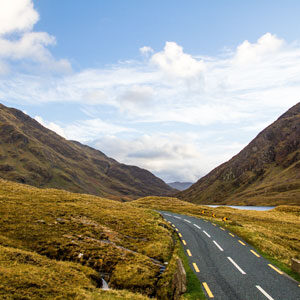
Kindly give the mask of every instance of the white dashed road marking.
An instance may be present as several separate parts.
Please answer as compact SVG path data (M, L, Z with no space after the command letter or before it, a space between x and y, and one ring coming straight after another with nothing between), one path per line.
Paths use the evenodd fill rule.
M244 275L246 274L234 261L232 258L228 257L227 257L230 262Z
M210 238L211 237L207 232L203 230L204 233Z
M215 241L212 242L218 247L220 251L224 251L222 247Z
M266 292L258 285L256 285L256 287L266 298L270 300L275 300Z

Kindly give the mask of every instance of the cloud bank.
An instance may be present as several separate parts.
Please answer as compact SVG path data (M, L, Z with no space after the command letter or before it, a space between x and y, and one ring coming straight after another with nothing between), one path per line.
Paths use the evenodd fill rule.
M184 47L173 41L167 41L163 49L154 50L148 45L140 48L141 60L128 60L109 67L84 69L77 72L71 72L71 65L67 60L54 58L49 49L56 43L55 37L45 32L34 32L34 26L39 19L39 15L30 0L20 0L8 1L0 0L0 98L13 105L42 106L47 107L63 105L69 108L70 113L76 111L75 118L67 121L49 113L35 119L66 138L78 140L98 148L105 153L125 163L134 164L148 169L168 181L176 180L195 181L220 163L228 159L239 151L262 129L287 109L299 101L300 95L300 46L298 42L289 43L271 33L266 33L255 41L242 41L239 45L216 56L193 55L185 51Z

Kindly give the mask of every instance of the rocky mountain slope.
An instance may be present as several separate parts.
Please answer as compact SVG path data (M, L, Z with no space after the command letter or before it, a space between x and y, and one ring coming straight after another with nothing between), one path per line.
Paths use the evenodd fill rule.
M298 103L281 116L272 124L265 129L240 152L230 160L216 168L185 191L179 193L175 195L181 199L195 203L212 204L260 205L295 204L300 205L300 103Z
M74 192L86 193L124 200L149 195L167 195L175 191L161 180L148 171L140 168L119 163L115 160L108 157L101 152L78 142L66 140L17 109L6 107L0 104L0 177L5 179L28 184L38 187L49 187L65 189Z

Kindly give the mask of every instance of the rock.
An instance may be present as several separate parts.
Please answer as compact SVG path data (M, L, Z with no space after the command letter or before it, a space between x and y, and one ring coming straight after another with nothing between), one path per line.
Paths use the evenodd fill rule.
M291 261L291 266L292 270L300 274L300 260L299 260L292 258Z
M42 220L37 220L36 223L40 223L45 224L47 223L45 221L41 219Z
M0 171L9 172L14 170L15 168L14 167L7 164L3 164L5 165L0 165Z
M179 300L181 295L185 293L187 288L186 278L186 274L182 261L178 257L177 262L177 269L174 275L172 284L173 294L173 299L175 300Z
M69 239L73 239L74 237L74 236L66 234L65 234L62 236Z
M65 220L61 218L57 218L56 221L61 224L64 224L65 222Z

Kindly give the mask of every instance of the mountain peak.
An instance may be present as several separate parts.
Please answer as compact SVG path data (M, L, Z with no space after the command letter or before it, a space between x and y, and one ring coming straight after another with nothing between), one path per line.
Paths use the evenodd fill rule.
M217 167L208 174L199 180L187 190L177 194L179 198L196 203L211 204L262 205L287 204L300 204L300 103L298 103L281 116L273 123L261 132L240 152L227 162Z
M281 115L278 119L285 118L293 117L294 116L300 114L300 102L298 102L298 103L291 107L288 111Z
M134 166L128 166L108 157L100 151L75 141L69 141L48 129L21 111L14 108L9 108L1 104L0 106L0 177L10 180L28 184L39 187L48 187L59 188L75 192L87 193L119 199L127 199L153 195L170 195L174 190L161 180L148 171Z

